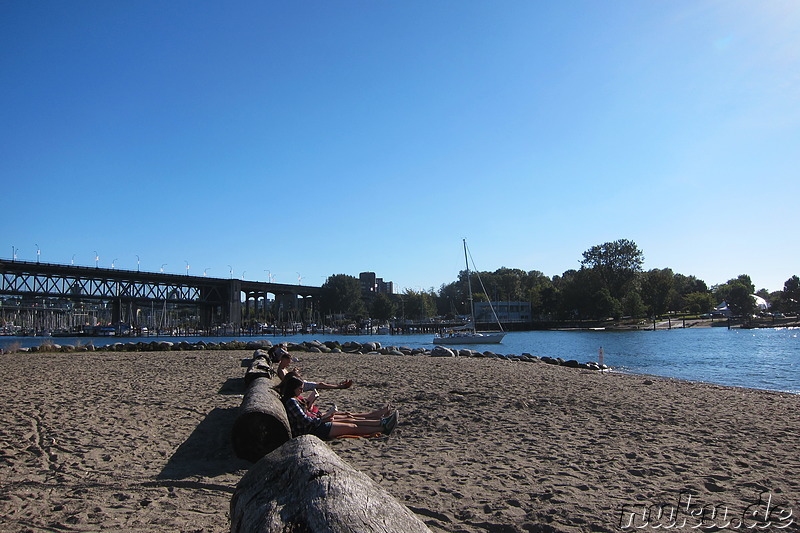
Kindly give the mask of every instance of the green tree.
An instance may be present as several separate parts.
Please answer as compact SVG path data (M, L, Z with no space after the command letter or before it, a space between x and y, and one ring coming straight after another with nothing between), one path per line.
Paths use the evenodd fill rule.
M787 311L795 312L800 311L800 278L795 274L784 283L783 295L783 299L787 307Z
M734 287L741 286L745 287L749 294L752 295L755 291L755 287L750 278L749 275L742 274L736 278L729 280L724 284L714 287L713 291L714 295L718 302L726 301L726 302L730 303L730 294Z
M631 291L626 294L621 303L624 316L625 315L634 318L641 318L646 317L647 309L640 295L637 291Z
M422 291L417 292L411 289L406 289L403 295L405 317L416 320L425 319L434 316L436 309L434 294Z
M437 315L444 316L451 318L458 314L464 314L460 309L463 308L462 301L463 296L460 291L458 282L454 282L441 285L438 293L436 299Z
M715 301L713 295L709 292L696 292L690 293L684 296L684 310L690 313L695 314L708 313L715 307Z
M613 297L608 289L604 287L597 292L593 298L593 303L594 309L593 318L600 320L607 318L613 318L617 319L621 317L622 313L622 308L620 303L617 299Z
M362 318L366 316L366 308L361 297L361 289L359 280L355 277L343 274L338 274L329 277L322 286L321 305L324 313L343 314L351 318Z
M705 282L693 276L687 276L680 274L674 274L674 288L680 295L684 296L691 293L695 293L710 292Z
M373 301L370 310L370 316L380 321L387 321L395 315L396 310L396 306L386 294L378 294Z
M573 270L565 272L558 282L561 297L559 304L559 317L566 319L581 319L596 318L597 310L593 297L599 293L605 286L599 273L595 270L583 268L577 271Z
M752 287L742 283L733 283L730 287L727 300L728 306L734 316L740 316L747 320L751 317L756 310L756 304L753 295Z
M653 269L642 274L641 279L641 288L642 300L649 310L652 316L657 316L662 315L668 311L671 298L674 292L674 277L673 272L669 269Z
M637 275L641 271L644 260L642 252L634 242L626 239L622 239L595 246L584 252L581 264L584 268L595 270L600 276L614 298L620 298L625 294L627 286L634 281Z

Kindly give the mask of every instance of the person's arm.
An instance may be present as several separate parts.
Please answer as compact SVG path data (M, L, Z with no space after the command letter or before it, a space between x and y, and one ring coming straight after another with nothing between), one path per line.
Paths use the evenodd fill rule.
M306 405L306 411L311 411L313 406L315 402L319 397L319 395L316 389L312 389L310 394L303 399Z

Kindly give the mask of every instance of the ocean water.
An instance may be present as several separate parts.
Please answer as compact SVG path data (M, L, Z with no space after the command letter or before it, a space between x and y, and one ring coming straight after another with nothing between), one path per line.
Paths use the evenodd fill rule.
M603 348L604 362L616 371L663 376L735 386L800 393L800 328L748 329L707 328L646 331L544 331L508 333L501 345L474 345L469 347L482 351L487 350L506 355L526 353L539 356L561 357L582 362L598 360L599 348ZM321 334L309 335L238 337L200 337L92 338L52 338L56 344L84 344L90 342L97 346L119 342L165 340L194 342L201 340L212 342L234 339L245 340L265 338L274 343L283 341L296 342L311 340L358 341L378 341L384 346L432 347L432 335L396 335L346 336ZM31 337L0 337L0 348L17 343L24 347L39 345L46 339Z

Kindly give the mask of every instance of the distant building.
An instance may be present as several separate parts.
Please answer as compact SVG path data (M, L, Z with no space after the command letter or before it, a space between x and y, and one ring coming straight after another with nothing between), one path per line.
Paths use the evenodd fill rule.
M507 301L496 301L494 302L474 302L474 308L475 318L476 322L487 323L492 323L496 322L492 309L493 308L498 320L502 323L506 324L511 323L529 323L531 320L531 306L530 302Z
M384 294L389 295L393 294L393 281L385 282L382 278L378 278L374 272L363 272L359 274L359 279L361 287L362 296L367 296L379 294Z

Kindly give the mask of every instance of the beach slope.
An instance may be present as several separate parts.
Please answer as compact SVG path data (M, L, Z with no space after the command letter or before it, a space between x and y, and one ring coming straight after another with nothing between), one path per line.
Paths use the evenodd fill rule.
M701 505L719 512L712 518L720 528L724 509L728 520L762 520L795 528L800 514L800 467L796 432L800 424L800 396L795 395L493 359L298 353L298 364L309 379L335 382L349 377L357 382L351 390L322 391L321 406L336 402L340 409L367 410L391 400L401 413L401 423L390 437L331 441L332 450L411 509L435 532L615 531L665 527L665 512L679 506L673 530L688 530L699 521ZM242 351L170 352L21 353L0 355L0 531L153 531L228 532L228 506L237 482L251 465L234 457L229 440L242 392Z

